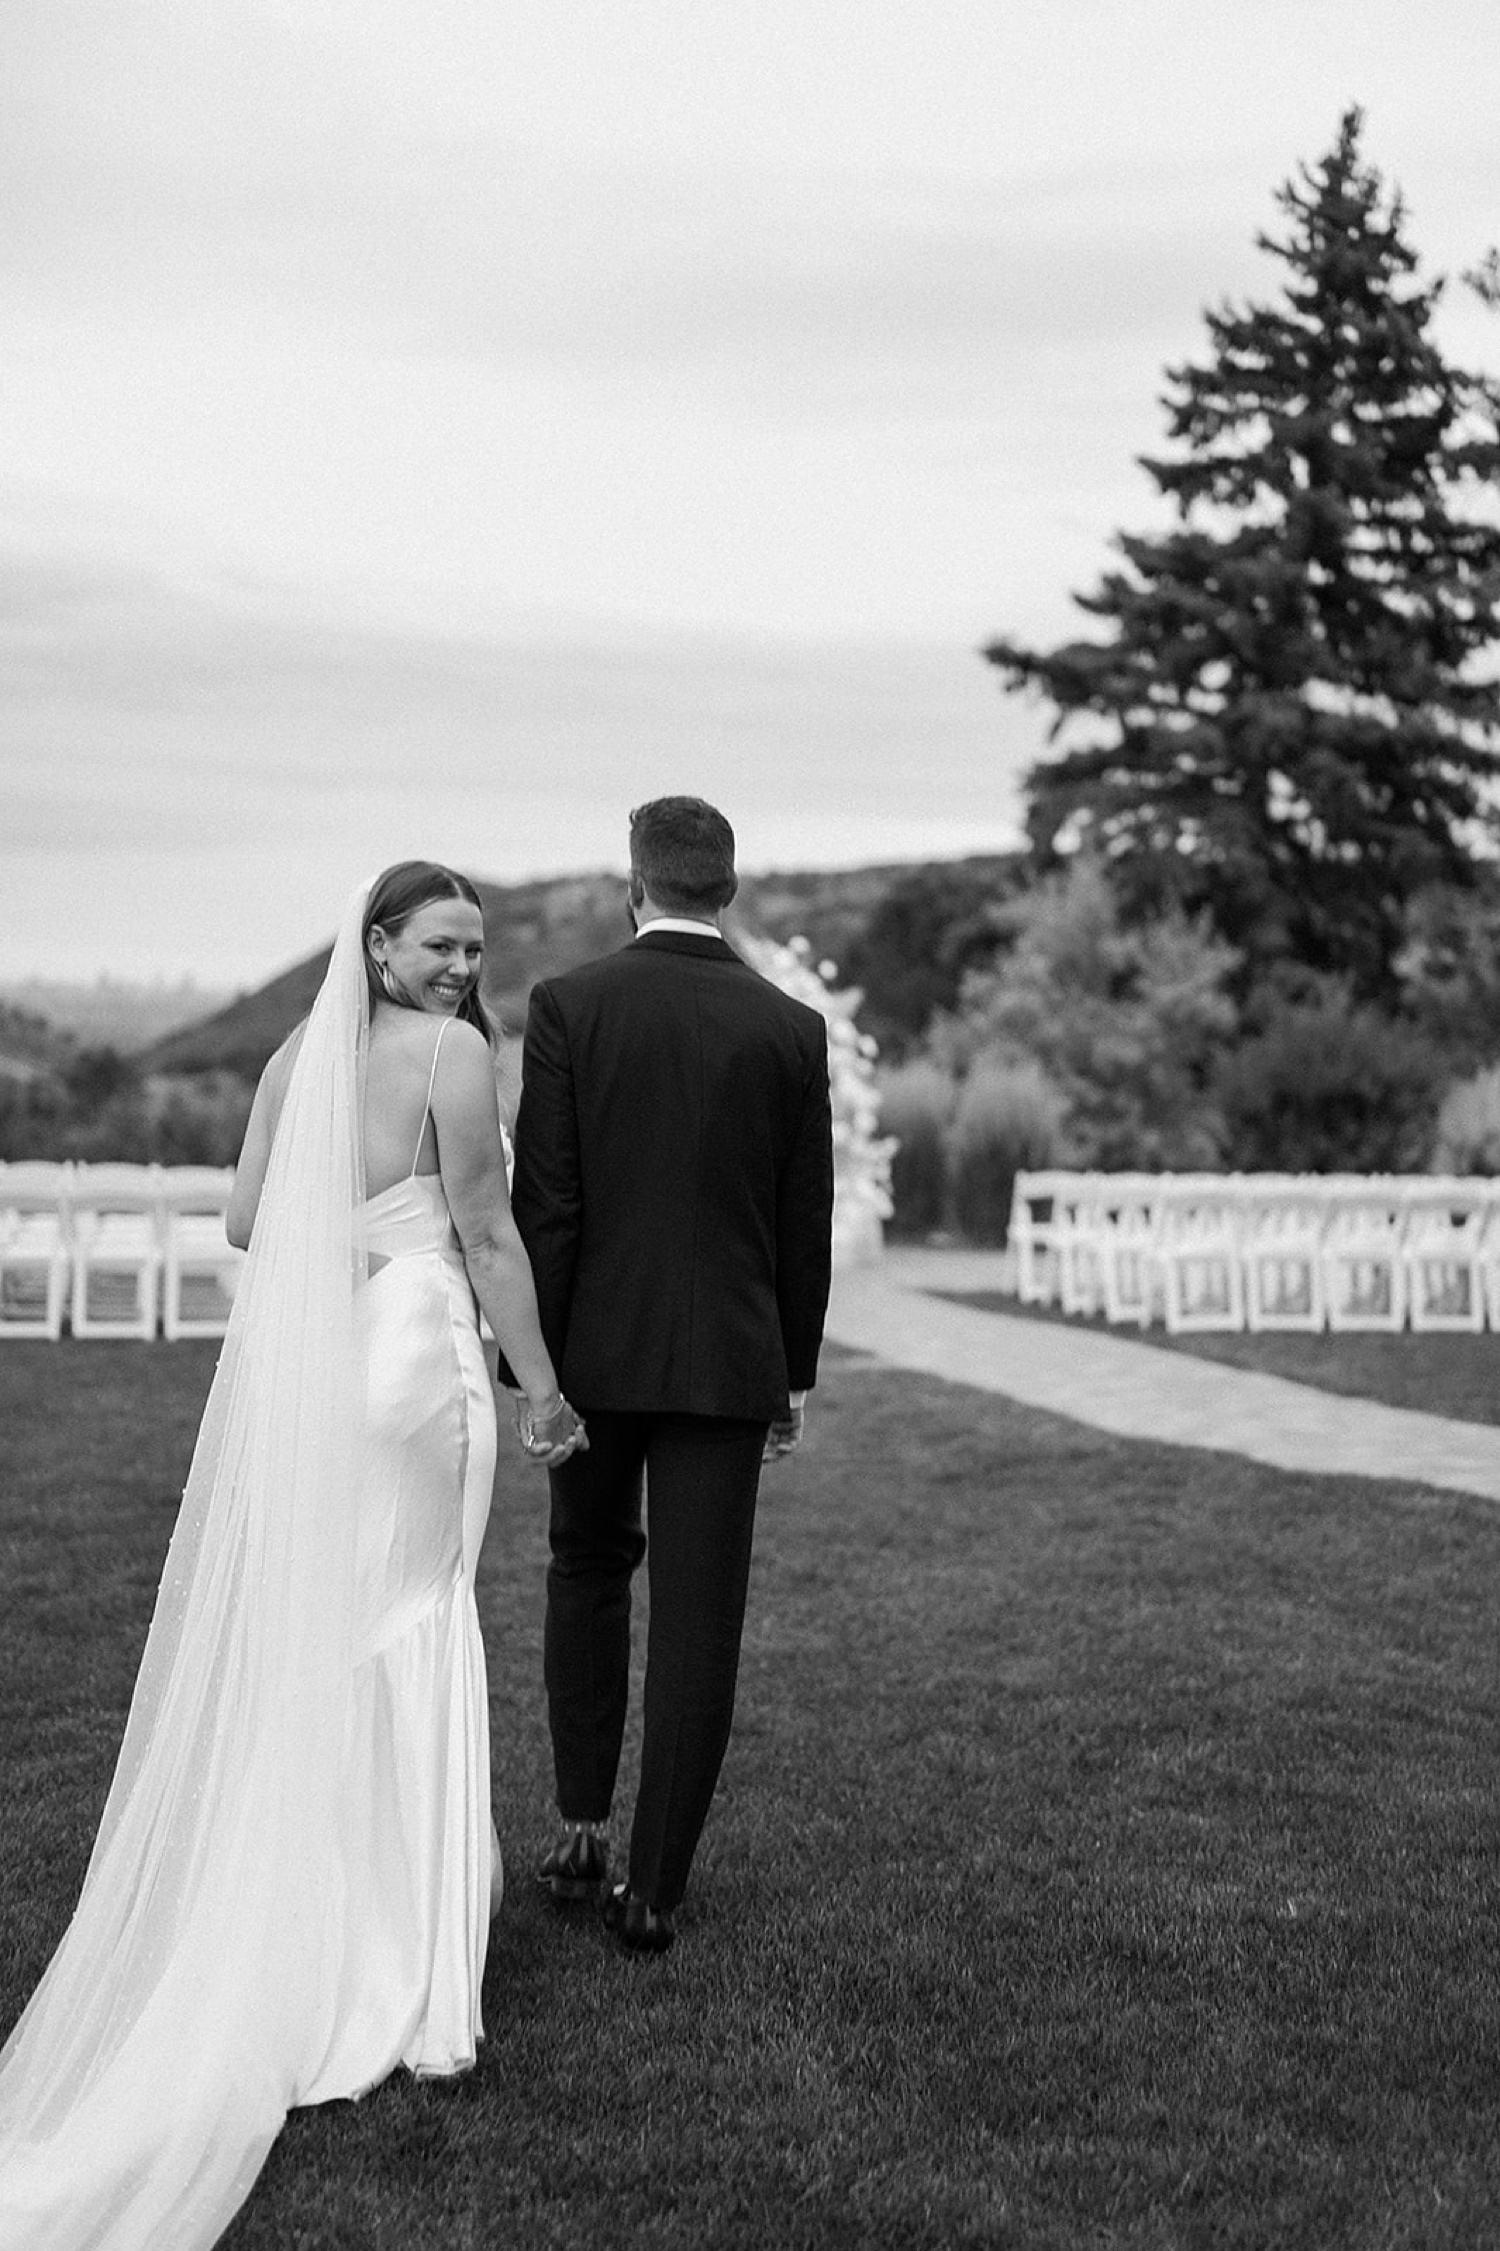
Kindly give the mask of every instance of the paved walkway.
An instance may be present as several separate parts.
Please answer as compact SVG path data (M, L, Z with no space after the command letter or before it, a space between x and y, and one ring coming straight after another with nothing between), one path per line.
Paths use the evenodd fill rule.
M1236 1369L1087 1328L989 1312L944 1302L932 1291L991 1292L998 1286L999 1257L996 1253L893 1249L877 1262L839 1273L828 1324L830 1338L897 1366L986 1389L1117 1434L1236 1453L1280 1468L1408 1481L1500 1500L1500 1430L1329 1393L1274 1376Z

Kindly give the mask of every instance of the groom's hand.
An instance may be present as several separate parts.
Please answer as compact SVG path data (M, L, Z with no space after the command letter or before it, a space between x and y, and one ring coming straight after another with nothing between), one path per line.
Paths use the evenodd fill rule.
M588 1438L583 1420L559 1392L557 1406L544 1414L538 1414L522 1392L515 1396L515 1425L517 1437L526 1458L548 1469L558 1466L575 1452L588 1450Z
M763 1452L763 1464L773 1464L790 1456L802 1442L805 1425L805 1392L791 1395L788 1417L772 1422L769 1428Z

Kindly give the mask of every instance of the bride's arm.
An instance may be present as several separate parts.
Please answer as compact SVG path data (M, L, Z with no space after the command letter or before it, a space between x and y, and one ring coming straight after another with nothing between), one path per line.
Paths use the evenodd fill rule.
M442 1186L462 1245L468 1273L482 1309L537 1422L551 1417L561 1395L553 1363L543 1342L530 1263L511 1214L493 1063L488 1044L476 1029L459 1019L444 1034L432 1100Z
M265 1180L273 1141L294 1059L304 1030L301 1024L268 1061L257 1087L226 1211L225 1224L229 1242L236 1248L247 1249Z

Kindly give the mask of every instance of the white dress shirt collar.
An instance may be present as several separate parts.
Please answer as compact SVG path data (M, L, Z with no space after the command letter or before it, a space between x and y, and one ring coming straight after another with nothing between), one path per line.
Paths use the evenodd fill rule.
M637 938L656 932L671 932L704 936L722 939L722 932L716 923L699 919L668 916L658 916L641 924L636 933Z

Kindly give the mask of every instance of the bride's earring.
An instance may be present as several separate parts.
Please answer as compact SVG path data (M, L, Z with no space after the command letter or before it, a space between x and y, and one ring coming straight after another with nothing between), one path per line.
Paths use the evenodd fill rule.
M376 957L371 950L369 958L384 992L391 1001L399 1005L402 997L398 986L388 963Z

